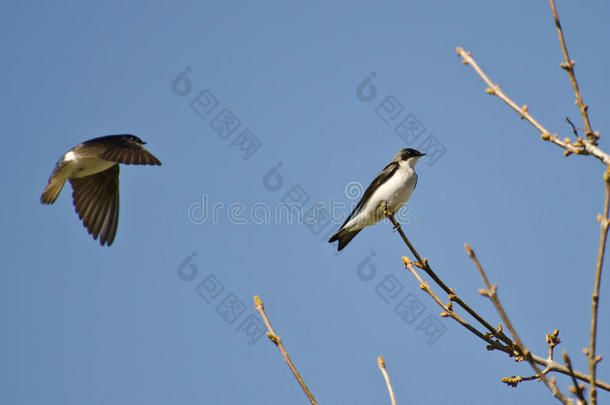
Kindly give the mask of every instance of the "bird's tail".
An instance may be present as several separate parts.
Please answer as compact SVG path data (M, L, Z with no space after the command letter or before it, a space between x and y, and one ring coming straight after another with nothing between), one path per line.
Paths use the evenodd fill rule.
M46 204L53 204L58 197L65 183L65 178L52 177L50 180L41 197L41 203Z
M360 229L350 231L344 230L346 229L341 229L329 239L329 244L335 241L339 241L338 248L337 250L340 251L362 230Z

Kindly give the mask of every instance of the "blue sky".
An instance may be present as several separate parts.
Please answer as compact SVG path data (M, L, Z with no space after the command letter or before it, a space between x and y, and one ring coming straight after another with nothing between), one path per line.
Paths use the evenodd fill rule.
M462 246L469 241L486 268L524 341L538 355L546 352L544 335L557 328L577 370L587 368L581 348L587 344L592 284L599 229L595 218L603 203L602 164L591 158L565 157L498 100L485 94L482 82L455 54L456 45L469 50L491 77L550 130L568 137L565 115L582 126L566 74L559 67L561 53L547 2L519 1L492 5L484 1L440 2L308 2L166 2L4 2L0 8L1 83L3 199L1 214L4 271L0 272L0 309L3 319L0 403L22 404L305 403L305 398L273 344L257 333L251 296L259 294L294 360L320 404L381 404L389 399L375 357L384 355L399 403L508 403L553 401L541 383L527 383L514 390L499 382L502 376L531 375L530 368L486 351L483 344L446 318L400 264L406 249L387 222L364 230L339 256L325 240L342 223L342 217L320 230L298 223L257 224L249 214L257 205L275 209L284 199L300 195L307 211L317 202L353 203L344 191L350 181L367 185L400 148L435 144L436 157L418 163L419 182L403 222L406 233L443 279L493 323L499 322L492 308L476 291L483 285ZM94 136L133 132L164 164L160 167L122 166L120 222L116 240L109 249L92 240L73 211L69 184L54 206L42 206L38 200L57 158L75 145ZM602 132L600 146L608 151L610 59L603 45L610 34L607 2L574 3L559 1L559 11L594 128ZM607 276L602 281L598 352L610 352ZM373 72L374 99L357 97L357 88ZM219 131L213 120L225 111L240 125ZM204 199L221 208L217 221L201 218ZM420 130L403 138L395 131L400 121L418 123ZM410 317L399 317L401 302L420 309ZM430 322L444 332L427 337L423 330ZM599 378L610 381L608 365L600 363Z

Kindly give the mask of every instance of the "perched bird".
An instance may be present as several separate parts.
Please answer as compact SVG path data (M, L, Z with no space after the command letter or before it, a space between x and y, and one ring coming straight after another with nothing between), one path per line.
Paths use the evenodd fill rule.
M118 224L119 204L119 163L125 164L148 165L161 165L160 161L142 146L145 142L133 135L127 134L98 137L84 142L74 147L59 159L50 177L47 185L41 197L41 204L53 204L59 195L67 179L71 182L73 190L73 202L75 209L87 230L96 240L99 236L100 244L110 246L115 238Z
M338 241L338 251L342 250L363 228L378 223L384 216L384 209L382 205L387 202L389 210L393 213L397 212L410 197L416 186L418 177L414 169L419 157L426 155L414 149L409 148L400 150L386 167L379 173L366 190L360 200L337 233L330 238L329 243Z

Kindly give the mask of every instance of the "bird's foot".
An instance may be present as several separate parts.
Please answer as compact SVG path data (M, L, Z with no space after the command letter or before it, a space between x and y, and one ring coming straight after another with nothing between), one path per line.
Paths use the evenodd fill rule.
M388 217L394 216L393 215L393 214L390 210L387 201L382 201L380 204L384 211L384 215Z

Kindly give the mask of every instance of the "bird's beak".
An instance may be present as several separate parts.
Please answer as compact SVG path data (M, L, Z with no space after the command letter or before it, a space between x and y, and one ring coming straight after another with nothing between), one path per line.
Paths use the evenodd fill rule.
M427 154L423 153L419 153L421 154L418 156L422 157L420 156L424 156Z

